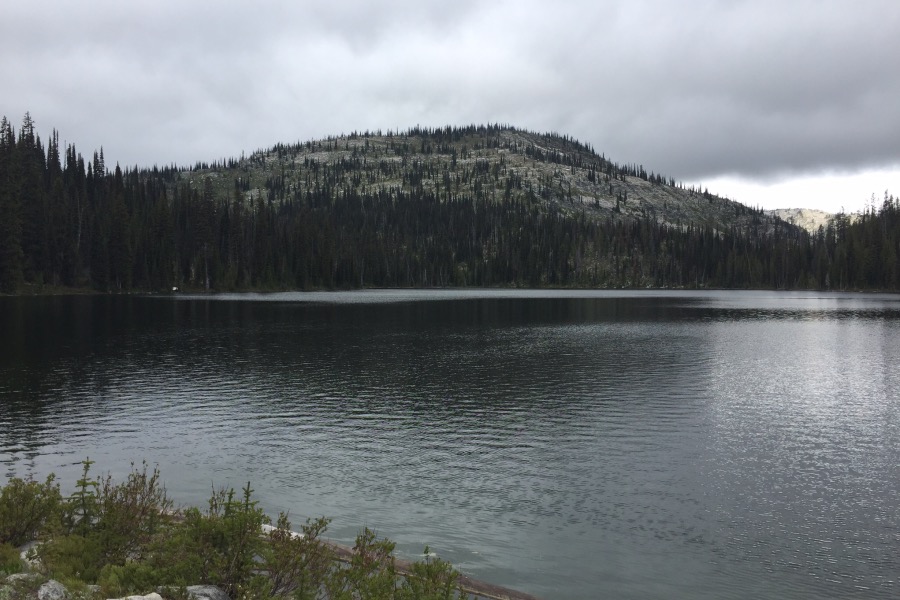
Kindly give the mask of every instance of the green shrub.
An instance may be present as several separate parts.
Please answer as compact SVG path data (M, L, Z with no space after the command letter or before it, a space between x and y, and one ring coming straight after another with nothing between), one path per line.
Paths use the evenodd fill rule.
M103 600L99 593L88 584L79 578L68 578L65 577L56 579L68 590L68 600ZM27 600L34 600L33 596Z
M116 484L109 475L105 479L91 478L90 469L93 462L88 459L83 462L83 474L76 484L76 490L65 502L62 512L62 525L59 534L38 549L37 554L48 570L60 577L68 577L91 583L96 582L105 566L123 566L129 561L141 561L171 518L169 514L172 505L160 483L158 469L149 472L145 462L139 471L132 464L132 470L124 483Z
M11 478L0 490L0 543L7 543L17 547L35 539L46 536L49 530L53 530L61 515L62 497L54 476L50 475L43 484L30 479Z
M46 571L59 580L78 580L88 583L95 583L104 564L100 542L95 536L85 536L77 534L72 534L56 537L42 544L36 548L36 553Z
M234 489L215 491L210 498L208 511L204 514L194 507L185 511L182 522L172 529L151 557L151 561L167 582L174 585L209 584L221 586L233 599L240 590L250 587L258 568L256 559L263 551L262 525L269 520L252 498L252 491L248 484L241 499L236 499Z
M378 539L372 530L366 528L357 537L352 558L346 567L334 569L325 586L328 599L336 600L393 599L397 588L398 577L393 552L396 544L385 539Z
M99 539L104 561L111 564L123 564L126 560L141 561L155 538L171 520L172 503L167 497L165 488L161 486L158 467L148 473L147 463L143 463L142 468L138 471L132 463L132 470L125 482L116 485L109 476L100 483L96 504L96 521L91 529Z
M128 562L122 565L107 564L101 569L97 582L101 587L105 598L118 598L133 595L145 595L153 591L159 586L165 583L162 579L158 571L148 564L139 562Z
M405 600L453 600L467 597L458 583L459 573L448 562L433 558L430 554L429 549L426 545L423 560L412 563L409 575L405 576L398 598Z
M21 571L23 566L18 549L10 544L0 543L0 580L7 576Z
M312 521L308 519L302 527L302 534L298 536L291 532L291 523L283 512L277 521L276 528L268 533L262 556L261 570L266 574L270 583L269 596L289 598L296 600L315 600L335 565L335 554L331 547L324 543L320 538L330 521L324 517Z
M353 555L346 566L333 568L323 587L329 600L452 600L469 598L458 583L459 574L449 563L431 557L426 546L424 560L412 563L409 573L401 574L397 569L393 552L396 544L386 539L378 539L371 530L366 529L357 537Z

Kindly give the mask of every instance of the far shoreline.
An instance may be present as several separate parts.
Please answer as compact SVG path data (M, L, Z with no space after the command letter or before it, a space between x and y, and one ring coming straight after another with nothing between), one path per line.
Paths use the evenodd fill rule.
M184 296L197 297L230 294L257 294L261 295L295 293L339 293L377 291L461 291L465 290L524 291L619 292L714 292L764 292L787 293L801 292L810 293L885 294L900 294L900 290L880 289L767 288L687 287L648 287L630 286L616 287L520 286L514 285L486 287L456 286L434 287L391 287L319 288L300 289L294 288L258 288L226 289L178 288L171 290L138 290L104 291L91 288L28 284L13 292L0 292L0 298L25 298L75 296L91 297L107 296L111 297L128 296L168 296L175 297Z

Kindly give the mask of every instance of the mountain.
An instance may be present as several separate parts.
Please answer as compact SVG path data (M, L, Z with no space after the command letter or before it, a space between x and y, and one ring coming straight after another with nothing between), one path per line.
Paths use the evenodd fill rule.
M87 287L105 291L331 289L335 288L433 286L815 288L896 289L900 283L898 202L886 196L882 210L866 213L858 222L839 216L813 234L776 216L682 184L637 165L620 165L566 135L535 133L499 125L357 133L276 146L253 154L180 168L108 168L102 150L87 161L72 145L60 149L56 131L45 148L27 114L17 135L4 116L0 130L0 291L18 292L56 287Z
M625 220L649 219L655 223L676 226L710 226L716 231L763 229L771 232L780 218L677 182L672 178L646 171L643 165L619 165L572 138L548 133L542 134L501 126L472 126L460 128L427 129L417 128L401 133L364 132L289 145L280 144L239 160L199 165L180 174L179 180L198 188L210 176L218 194L226 193L236 180L246 202L260 196L275 201L302 201L325 190L335 194L409 193L432 196L447 203L463 197L486 203L515 199L547 211L551 206L567 215L584 214L587 218Z
M821 227L827 226L833 219L835 215L824 211L813 209L804 209L792 208L790 209L778 209L766 211L766 214L775 217L802 228L811 233L815 233Z

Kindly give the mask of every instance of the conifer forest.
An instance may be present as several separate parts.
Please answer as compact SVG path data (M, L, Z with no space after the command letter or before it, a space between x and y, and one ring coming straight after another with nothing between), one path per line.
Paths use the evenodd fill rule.
M185 166L124 167L107 164L101 148L86 159L73 145L61 148L57 131L43 143L27 113L17 130L5 116L0 124L0 292L21 293L48 288L94 289L105 292L190 290L205 291L338 289L378 287L760 288L765 289L900 290L900 200L885 192L861 215L838 214L816 231L807 231L766 213L634 165L619 164L568 136L529 132L502 125L410 129L404 132L355 132L321 140L279 145L244 156Z

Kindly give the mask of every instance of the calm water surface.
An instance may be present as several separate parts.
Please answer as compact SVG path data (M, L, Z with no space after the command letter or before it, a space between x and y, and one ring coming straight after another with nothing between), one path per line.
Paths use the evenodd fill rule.
M399 554L415 558L426 545L470 575L548 598L895 598L900 591L900 296L739 292L696 293L476 291L369 292L181 297L90 297L0 298L0 476L58 473L71 487L86 456L119 477L143 459L159 465L171 496L181 503L203 505L213 486L251 484L267 512L289 511L295 521L324 514L333 518L329 536L349 543L365 525L398 542Z

